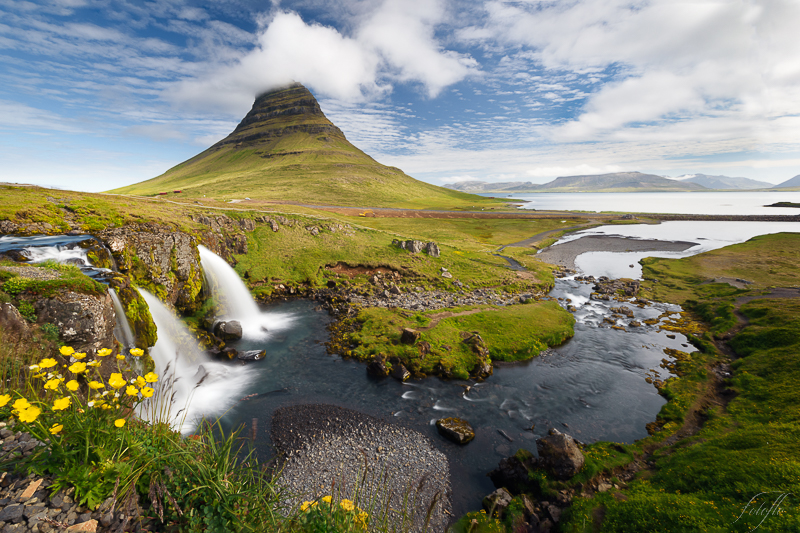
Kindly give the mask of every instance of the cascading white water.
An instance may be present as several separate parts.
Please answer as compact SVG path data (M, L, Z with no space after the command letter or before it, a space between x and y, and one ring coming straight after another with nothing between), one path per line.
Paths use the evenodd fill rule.
M127 350L136 347L136 340L129 322L126 315L119 297L113 288L109 288L108 292L112 300L115 311L116 319L116 324L114 330L114 334L116 338Z
M230 267L226 261L200 244L198 248L202 265L208 285L211 289L213 296L222 309L222 319L239 319L259 314L259 310L249 291L236 272Z
M190 433L203 417L219 416L229 409L240 397L242 392L251 380L251 375L246 366L234 366L213 361L203 351L196 340L166 306L150 293L138 289L148 305L157 330L158 339L155 346L150 349L150 354L154 361L159 380L155 395L139 415L152 422L166 422L183 433Z
M250 340L267 340L270 331L286 328L294 319L291 315L265 312L261 311L246 286L233 268L222 258L200 244L198 248L207 284L211 291L212 296L221 308L221 320L237 320L242 324L243 338Z
M58 245L54 246L32 246L24 248L24 253L34 264L48 260L53 260L60 263L71 264L87 267L91 265L88 259L86 250L74 245Z

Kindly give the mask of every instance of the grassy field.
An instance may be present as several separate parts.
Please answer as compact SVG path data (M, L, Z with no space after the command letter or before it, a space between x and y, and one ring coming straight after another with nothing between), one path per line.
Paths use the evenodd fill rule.
M755 238L745 243L685 259L646 259L644 276L660 280L646 284L651 295L698 308L707 326L736 352L731 365L732 375L719 385L733 390L729 404L714 392L713 365L726 359L714 350L709 334L695 343L709 353L696 352L681 361L682 376L667 381L662 390L670 401L661 412L662 431L627 448L640 457L645 454L654 465L641 471L634 480L618 489L575 500L561 531L575 532L704 531L800 531L800 460L800 411L795 390L800 379L800 299L762 298L737 304L739 296L758 297L768 286L797 285L798 265L791 260L800 244L800 235L781 234ZM663 440L678 430L690 413L698 422L698 428L690 436L672 441ZM735 276L755 282L746 289L735 289L724 283L708 284L709 279ZM737 326L736 313L746 321ZM693 374L694 386L685 386Z
M459 307L442 311L413 312L400 309L371 308L363 310L354 320L360 326L347 337L347 341L357 346L348 354L361 360L369 361L382 354L390 359L396 358L415 374L433 374L468 379L481 359L470 337L478 332L492 361L518 361L532 358L548 347L560 344L573 335L574 317L554 301L544 301L506 307L488 306ZM422 354L418 346L403 344L400 340L403 327L421 331L420 341L430 343L430 351Z

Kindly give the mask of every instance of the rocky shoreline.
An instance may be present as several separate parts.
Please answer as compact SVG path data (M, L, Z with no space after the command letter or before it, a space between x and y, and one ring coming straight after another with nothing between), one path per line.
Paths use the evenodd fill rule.
M449 469L447 457L435 448L429 439L416 431L355 411L331 405L315 404L283 407L274 412L270 434L275 447L282 455L280 484L294 496L292 503L298 505L304 501L333 494L335 498L351 498L361 509L369 509L373 504L380 509L405 510L411 522L404 531L444 532L451 517ZM389 512L388 525L401 525L404 516ZM431 510L427 528L425 522L431 502L435 502ZM382 523L377 513L373 515L373 522Z

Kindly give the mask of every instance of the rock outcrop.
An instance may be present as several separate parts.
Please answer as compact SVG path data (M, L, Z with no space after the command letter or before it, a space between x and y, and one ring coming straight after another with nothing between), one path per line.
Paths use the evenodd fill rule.
M539 466L545 468L559 479L567 479L578 473L585 463L585 459L579 447L570 435L564 434L555 429L551 429L548 435L537 440L537 450L539 457Z
M101 232L98 236L110 250L117 264L119 271L130 276L139 284L151 291L163 301L170 303L183 313L189 314L197 310L201 304L201 293L203 277L195 238L185 233L149 224L147 225L130 225Z
M115 346L114 327L116 323L115 315L112 301L109 295L97 296L68 291L57 295L52 298L45 298L37 299L34 304L38 323L51 323L58 327L61 341L72 347L78 352L92 353L101 348L109 348Z
M394 239L392 244L411 253L416 254L424 251L432 257L440 257L440 250L437 244L433 242L426 242L415 240L410 240L402 241Z
M458 444L466 444L475 438L475 434L473 428L466 420L454 417L450 417L437 420L436 425L438 431L441 435Z

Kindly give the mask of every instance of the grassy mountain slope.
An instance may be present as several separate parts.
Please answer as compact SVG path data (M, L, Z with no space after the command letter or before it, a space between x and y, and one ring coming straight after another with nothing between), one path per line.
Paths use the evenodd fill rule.
M313 96L303 85L295 84L259 96L248 114L230 135L198 155L170 169L159 177L111 191L124 194L153 195L165 192L186 197L209 197L224 199L248 197L327 205L419 207L456 208L497 202L431 185L411 178L398 169L380 164L347 141L343 133L325 117Z

